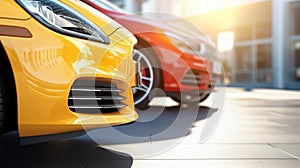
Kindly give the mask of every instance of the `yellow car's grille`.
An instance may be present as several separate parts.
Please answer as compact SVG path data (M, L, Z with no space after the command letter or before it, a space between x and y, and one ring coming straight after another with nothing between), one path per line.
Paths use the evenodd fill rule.
M113 84L109 82L104 82L84 80L77 80L73 85L70 92L68 100L68 105L70 110L75 112L82 113L94 114L103 113L115 112L122 108L127 106L122 101L126 99L121 94L124 90L118 88Z

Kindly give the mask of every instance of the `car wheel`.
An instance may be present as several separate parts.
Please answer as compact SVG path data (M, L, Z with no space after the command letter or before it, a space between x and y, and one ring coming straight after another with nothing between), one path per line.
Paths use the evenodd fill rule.
M171 96L172 99L181 104L183 103L187 104L188 103L196 103L200 102L200 103L206 100L210 95L210 93L203 93L198 96L189 96L188 100L187 97L185 100L184 95L181 96L180 92L179 94L175 96Z
M161 84L161 71L159 67L156 67L161 64L157 61L156 57L151 49L144 48L144 47L139 45L135 47L133 54L133 59L137 62L139 63L139 71L138 69L140 83L139 86L132 88L133 94L135 107L138 109L142 110L148 108L148 105L151 99L150 95L155 97L155 93L153 93L153 89L158 88L160 88Z
M4 82L2 74L0 74L0 134L4 133L5 129L4 131L5 128L4 128L6 116L7 102L7 95L6 97Z
M200 101L198 102L202 102L206 100L210 95L210 93L205 93L201 95L200 96Z
M200 100L199 96L195 96L188 98L190 99L185 99L183 96L182 98L180 94L177 95L179 96L175 96L171 97L172 99L181 104L193 104L199 102Z

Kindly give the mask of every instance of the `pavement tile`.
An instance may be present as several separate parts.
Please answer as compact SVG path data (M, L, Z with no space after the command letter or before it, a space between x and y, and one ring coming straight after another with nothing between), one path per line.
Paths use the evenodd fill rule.
M299 160L300 158L300 144L270 144L277 148L289 154L298 158ZM300 165L299 166L300 168Z
M269 145L265 144L179 144L165 153L149 158L150 159L201 159L259 159L270 159L274 158L281 159L292 159L294 158ZM155 142L158 144L160 142Z
M271 160L267 159L269 160L134 160L132 167L133 168L152 168L156 167L171 168L197 168L201 167L206 168L299 168L300 166L300 161L298 160L279 160Z

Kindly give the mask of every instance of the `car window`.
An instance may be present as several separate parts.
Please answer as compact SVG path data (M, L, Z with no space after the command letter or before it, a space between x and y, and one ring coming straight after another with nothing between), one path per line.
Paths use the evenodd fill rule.
M92 0L90 1L97 5L105 9L112 11L123 13L124 13L126 12L122 10L122 9L115 5L110 2L109 2L105 0Z

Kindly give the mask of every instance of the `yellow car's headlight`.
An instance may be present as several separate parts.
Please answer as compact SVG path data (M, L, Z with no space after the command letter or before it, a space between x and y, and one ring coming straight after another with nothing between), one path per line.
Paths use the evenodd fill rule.
M109 43L109 38L103 33L104 32L86 18L81 15L74 10L60 2L56 0L16 0L29 14L41 23L47 27L59 33L75 37L86 39L103 43Z

